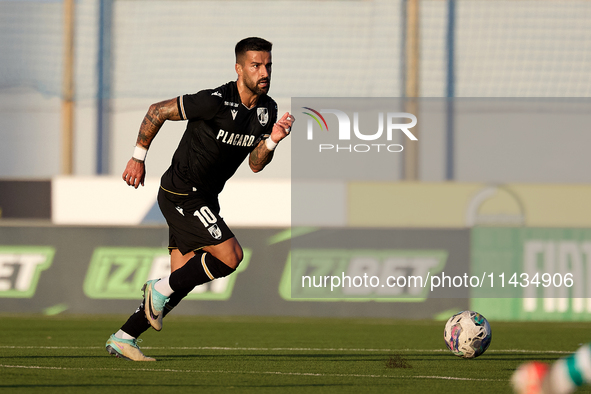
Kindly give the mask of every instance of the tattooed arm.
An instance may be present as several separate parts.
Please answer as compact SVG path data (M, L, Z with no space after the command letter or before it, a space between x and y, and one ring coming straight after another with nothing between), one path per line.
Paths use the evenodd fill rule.
M249 165L252 171L256 173L260 171L273 159L274 151L269 150L266 145L266 140L262 140L257 146L251 153L249 157Z
M136 147L141 147L147 150L156 135L166 120L181 120L177 105L177 99L175 98L150 105L148 110L141 124L136 143ZM132 157L128 162L122 177L125 182L129 185L138 188L140 184L143 186L145 177L145 166L144 161Z
M256 173L262 170L273 158L274 150L268 148L267 141L263 139L251 153L249 159L249 165L252 171ZM291 127L296 118L286 112L278 122L274 124L271 134L268 138L274 146L287 136L290 132Z
M177 99L175 98L150 105L148 110L141 124L136 144L145 148L148 149L152 141L166 120L181 120L181 117L178 111L177 103Z

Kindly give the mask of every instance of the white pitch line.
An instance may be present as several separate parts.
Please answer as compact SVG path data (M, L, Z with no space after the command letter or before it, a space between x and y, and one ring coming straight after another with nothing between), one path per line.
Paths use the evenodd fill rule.
M151 350L209 350L232 351L317 351L344 352L406 352L433 353L448 352L448 349L412 349L408 348L402 349L346 348L287 348L277 347L273 348L253 347L156 347L142 346L142 349ZM543 354L569 354L575 351L538 350L516 349L489 349L486 353L520 353ZM0 349L71 349L73 350L78 349L82 350L95 349L103 349L103 347L96 346L90 347L31 346L0 346Z
M269 348L243 347L152 347L142 346L143 349L164 349L187 350L214 350L231 351L235 350L246 351L320 351L343 352L351 351L356 352L384 352L407 351L428 352L443 352L449 350L443 349L422 350L412 349L381 349L369 348L365 349L361 348L281 348L283 347Z
M92 349L101 349L104 347L96 347L98 346L90 347L78 347L56 346L0 346L0 349L79 349L83 350Z
M226 374L244 374L267 375L307 376L318 377L344 377L367 378L413 379L434 379L447 380L470 381L481 381L485 382L500 381L504 382L506 380L496 379L472 378L466 378L443 376L401 376L381 375L349 374L331 374L296 372L262 371L235 371L213 370L187 370L165 369L133 368L129 369L113 368L81 368L61 367L39 366L7 365L0 364L0 368L11 368L45 370L83 371L115 371L119 372L124 371L147 372L197 373L201 374L205 373L209 374L213 373Z

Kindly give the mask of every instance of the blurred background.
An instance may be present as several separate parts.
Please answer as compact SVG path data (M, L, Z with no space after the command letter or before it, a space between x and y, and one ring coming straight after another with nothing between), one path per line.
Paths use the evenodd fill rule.
M275 43L272 95L282 108L289 109L291 97L588 97L591 93L591 28L591 4L587 1L478 1L474 0L332 1L142 1L123 0L1 1L0 6L1 57L0 68L0 102L2 143L0 147L0 176L15 178L50 177L63 174L86 175L104 174L119 175L129 158L142 117L151 103L223 84L235 78L233 47L237 41L246 36L261 36ZM160 137L154 149L174 149L183 125L168 125L171 130ZM169 154L150 153L149 172L156 177L168 166ZM61 113L71 100L72 125ZM61 164L67 154L72 154L70 166Z
M166 271L166 228L154 202L160 176L167 167L184 129L184 122L168 122L158 135L148 155L146 187L131 191L119 178L132 153L140 123L150 104L235 80L233 47L243 37L260 36L274 42L271 95L278 103L280 113L292 110L292 97L364 97L437 98L443 106L438 126L421 125L421 111L430 111L429 104L417 108L420 141L392 163L391 179L380 183L336 185L346 189L334 215L308 225L376 229L399 233L395 248L423 250L446 249L466 271L482 265L481 257L496 252L522 270L525 256L551 272L575 270L590 280L576 293L579 299L591 299L590 213L588 207L591 133L587 130L591 84L591 0L452 0L202 1L68 0L58 1L0 0L0 247L0 297L7 298L0 311L81 312L91 306L102 312L123 311L135 306L133 289L149 275ZM433 317L455 308L478 307L484 315L507 319L591 320L591 302L514 303L510 308L468 299L427 302L424 309L403 302L371 306L290 301L283 276L289 242L292 152L289 139L281 143L272 165L256 176L243 166L220 197L229 224L237 228L254 259L234 281L194 296L207 302L184 309L184 313L219 313L218 300L231 300L227 313ZM519 132L495 123L511 110L542 124L556 123L555 127L530 126ZM80 286L62 293L43 285L57 281L74 271ZM516 99L499 106L454 107L455 102L469 103L471 99ZM396 209L379 210L371 217L359 214L359 205L387 206L392 195L397 196ZM247 278L267 277L271 284L261 293ZM112 276L121 266L129 269L118 283ZM470 115L492 112L498 117L470 119ZM538 249L526 246L538 241Z

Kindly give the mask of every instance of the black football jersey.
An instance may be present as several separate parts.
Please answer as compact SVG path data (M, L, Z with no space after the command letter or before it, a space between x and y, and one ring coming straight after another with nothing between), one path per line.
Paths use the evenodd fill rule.
M237 87L236 82L230 82L215 89L203 90L195 94L184 95L177 98L179 112L184 120L188 120L187 127L177 149L174 154L171 165L162 177L161 184L163 188L174 193L187 194L194 192L204 193L211 196L218 196L226 182L235 172L244 160L262 139L268 138L277 119L277 104L267 95L260 96L256 107L248 108L242 104Z

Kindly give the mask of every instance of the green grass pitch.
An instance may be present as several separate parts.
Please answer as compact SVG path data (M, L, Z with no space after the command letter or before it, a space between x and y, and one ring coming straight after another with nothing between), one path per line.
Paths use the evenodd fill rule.
M156 363L129 362L109 356L104 347L105 340L124 322L125 316L34 316L0 315L2 327L0 349L0 393L69 393L92 392L127 393L249 392L256 393L294 393L307 392L330 393L450 393L454 392L511 393L509 381L512 372L520 363L531 360L551 362L575 350L583 343L591 341L591 331L588 323L516 323L490 322L493 333L492 344L485 354L474 360L461 359L448 352L443 341L444 322L377 319L340 319L171 316L165 320L163 332L148 331L143 336L142 348L145 354L158 358ZM588 387L579 392L591 392Z

